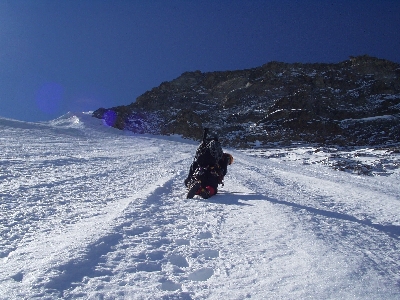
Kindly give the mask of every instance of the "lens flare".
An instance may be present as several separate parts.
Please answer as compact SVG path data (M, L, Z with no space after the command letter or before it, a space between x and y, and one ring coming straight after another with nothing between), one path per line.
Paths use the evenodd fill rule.
M117 119L117 114L112 110L107 110L104 114L103 120L104 120L105 125L110 126L114 126Z

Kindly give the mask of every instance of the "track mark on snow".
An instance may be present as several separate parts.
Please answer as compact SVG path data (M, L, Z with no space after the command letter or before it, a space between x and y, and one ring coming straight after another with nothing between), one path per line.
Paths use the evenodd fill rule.
M176 266L182 268L190 266L187 260L184 256L172 254L169 259L170 263Z
M178 283L174 283L174 282L170 280L165 280L167 281L162 282L161 287L162 290L167 291L175 291L181 289L182 285L183 284Z
M179 246L188 245L190 245L190 240L186 239L182 239L178 238L179 239L175 239L175 244Z
M161 263L153 262L143 262L145 263L140 263L138 264L136 269L139 273L141 271L148 272L155 272L160 271L162 270L162 266Z
M111 251L112 247L116 245L123 236L120 234L111 234L102 238L98 241L88 247L88 251L84 257L71 260L65 264L57 267L57 271L62 275L53 278L44 286L48 289L54 289L62 293L73 285L74 282L80 282L86 276L90 276L88 277L109 275L110 272L106 270L99 271L95 268L100 262L102 256Z
M210 231L206 231L204 232L200 232L197 237L199 238L197 239L209 239L213 237L212 233Z
M201 255L205 257L207 259L218 258L219 256L219 251L217 250L208 249L201 251L200 254Z
M129 236L137 236L150 231L152 230L152 228L148 226L137 226L139 227L127 228L123 230L126 235Z
M112 276L112 271L107 267L103 267L104 261L104 257L109 253L122 241L127 237L147 237L160 224L148 225L140 225L134 222L143 217L147 218L152 209L159 207L155 203L160 200L161 195L166 193L170 188L173 180L171 173L170 176L161 178L154 184L147 188L140 191L134 196L111 203L107 206L110 210L102 217L101 215L92 217L98 219L99 226L110 232L96 241L84 247L86 249L77 249L77 256L70 258L67 262L52 269L57 275L52 274L49 282L45 284L46 289L58 291L61 296L77 282L81 282L84 277L97 277ZM162 269L162 263L165 253L162 251L147 251L144 255L144 259L138 259L135 267L131 268L131 273L140 272L160 272ZM153 239L146 238L149 246L154 249L159 249L162 245L171 243L171 241L160 236L159 238ZM131 222L123 222L113 228L111 227L113 222L117 223L120 218L127 219L131 219ZM137 203L141 203L143 209L138 211ZM130 206L136 207L133 211L129 212ZM83 221L80 227L85 228L85 221ZM143 210L148 211L147 213L143 214Z
M22 272L18 272L18 273L10 277L16 281L21 282L22 282L24 275Z
M188 278L192 281L206 281L213 276L214 272L215 271L211 268L202 268L191 273Z

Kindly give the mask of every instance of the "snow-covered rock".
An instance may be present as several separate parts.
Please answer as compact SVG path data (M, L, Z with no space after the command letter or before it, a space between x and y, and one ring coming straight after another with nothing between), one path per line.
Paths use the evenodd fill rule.
M177 134L194 139L201 139L203 126L215 129L224 143L233 147L250 148L255 142L268 147L272 144L288 145L294 142L315 143L322 145L356 146L375 145L392 145L400 143L400 65L389 61L364 55L334 64L294 64L271 62L260 67L243 70L219 72L185 72L179 77L169 82L165 82L138 97L136 101L129 105L95 110L93 115L98 118L107 120L109 115L113 116L111 125L117 128L137 132L164 134Z

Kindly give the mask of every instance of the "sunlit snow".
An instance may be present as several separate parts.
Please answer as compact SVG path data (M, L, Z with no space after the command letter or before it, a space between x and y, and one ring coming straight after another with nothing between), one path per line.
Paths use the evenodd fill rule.
M30 123L0 118L0 233L0 299L263 299L400 299L400 189L399 154L360 149L352 153L335 151L335 156L330 155L330 149L300 148L241 151L226 149L235 159L218 194L210 199L187 199L183 183L198 143L174 136L170 137L132 134L111 128L87 114L68 114L52 121L41 123ZM364 159L379 160L380 164L365 175L344 168L342 172L331 162L338 157L357 157L358 152Z

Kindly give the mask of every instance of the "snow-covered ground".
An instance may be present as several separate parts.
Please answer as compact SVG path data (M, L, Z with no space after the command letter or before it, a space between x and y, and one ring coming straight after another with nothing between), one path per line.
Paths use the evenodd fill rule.
M69 114L53 121L44 123L28 123L0 118L0 233L0 299L247 299L400 299L400 188L399 155L396 151L359 149L353 153L327 149L301 148L242 151L227 149L235 158L219 194L209 199L186 199L183 183L197 144L177 137L161 137L146 135L135 135L109 128L88 114ZM338 171L333 162L341 157L363 159L362 165L349 172ZM365 160L375 167L366 172L357 172L366 166Z

